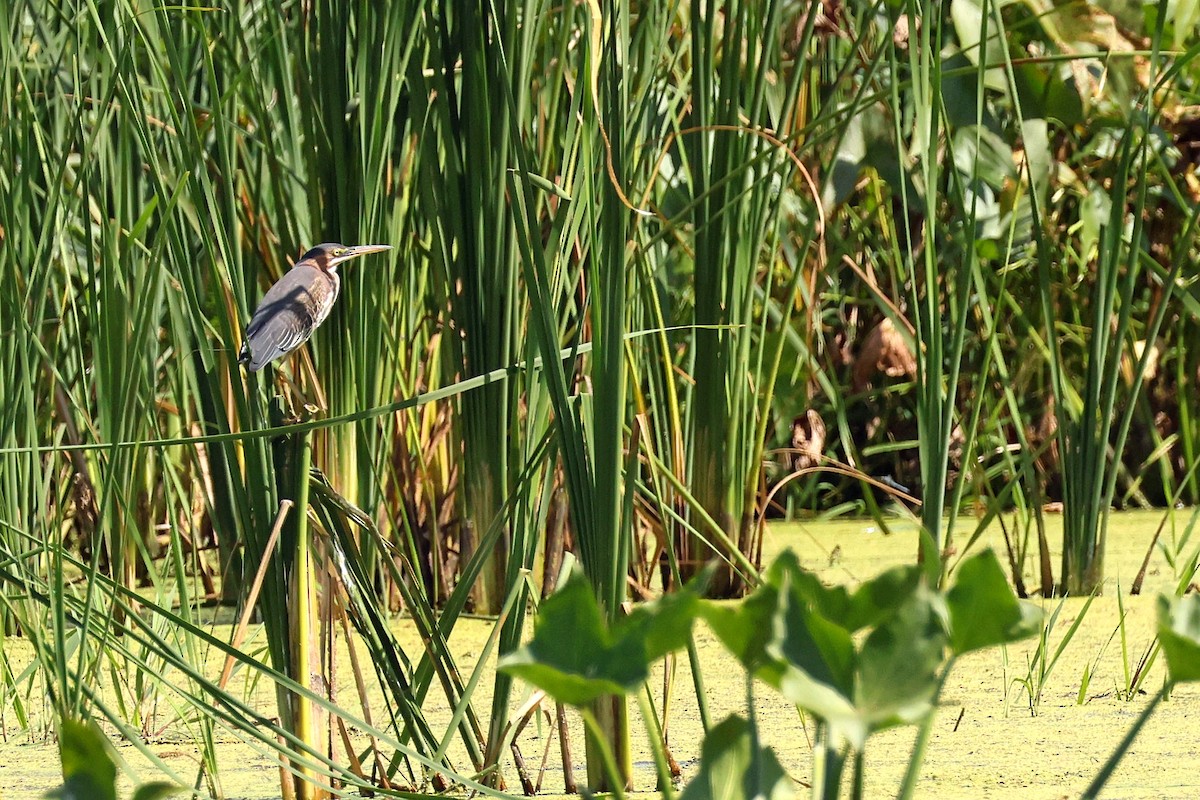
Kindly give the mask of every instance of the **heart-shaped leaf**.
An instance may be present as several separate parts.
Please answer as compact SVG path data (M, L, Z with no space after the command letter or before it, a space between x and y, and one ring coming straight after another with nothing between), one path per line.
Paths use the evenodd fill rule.
M790 800L799 796L794 783L786 774L774 752L768 748L761 748L747 721L737 716L731 716L709 730L703 743L700 769L681 794L680 800L750 800L760 798L768 800Z
M1035 606L1016 597L994 552L987 549L961 563L955 573L955 584L945 595L950 617L950 643L955 653L959 655L986 647L1013 642L1037 633L1042 624L1042 611Z
M699 601L695 592L689 588L639 607L610 630L590 586L581 572L573 571L558 591L544 601L538 614L533 638L524 646L501 659L497 667L541 689L557 700L580 707L606 694L625 694L641 685L648 676L650 664L667 653L686 646Z
M64 784L46 796L62 800L115 800L116 768L107 750L106 739L94 725L70 719L62 719L59 726L59 742Z
M1190 595L1178 598L1158 597L1158 637L1166 659L1170 681L1174 683L1200 680L1200 595Z
M856 708L872 732L900 724L910 724L918 721L931 710L940 668L944 660L947 641L946 623L940 598L922 585L900 607L893 616L869 634L858 655L854 698Z

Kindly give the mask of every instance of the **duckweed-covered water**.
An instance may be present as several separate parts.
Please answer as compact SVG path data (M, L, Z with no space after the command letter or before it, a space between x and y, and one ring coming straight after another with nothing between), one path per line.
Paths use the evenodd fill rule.
M1139 692L1129 693L1130 682L1153 643L1155 594L1177 585L1177 569L1200 542L1181 540L1190 512L1179 512L1175 522L1168 521L1151 553L1142 595L1129 597L1128 590L1164 517L1161 512L1116 515L1110 535L1105 593L1095 600L1049 675L1029 670L1038 641L961 658L946 685L929 744L919 797L1058 798L1076 796L1087 785L1152 694L1162 686L1161 660L1150 662ZM1200 690L1188 686L1178 688L1145 727L1108 786L1106 797L1200 797ZM887 534L868 521L770 525L764 547L768 556L790 546L827 582L853 582L915 557L917 536L911 523L897 521ZM34 731L18 729L11 704L4 707L0 746L0 800L35 798L61 782L56 747L44 737L44 702L28 697ZM754 704L764 738L798 781L808 781L811 724L767 687L758 686ZM226 798L278 798L278 768L269 755L222 733L220 782ZM706 693L713 721L747 710L744 675L702 627L696 631ZM163 693L145 723L157 757L192 784L199 762L192 740L195 728L183 723L168 694ZM667 717L671 750L687 776L696 770L702 731L686 658L673 671L674 691ZM866 756L867 797L894 796L909 758L914 729L895 729L872 738ZM562 792L562 770L557 740L547 744L545 722L531 724L520 740L522 755L536 780L547 748L550 754L540 778L544 794ZM472 669L492 625L484 620L463 620L451 643L464 670ZM1061 610L1047 640L1052 655L1083 608L1083 598L1041 601L1050 616L1061 601ZM642 727L635 721L633 729L639 788L652 790L655 776ZM245 687L239 674L232 684L270 717L275 697L265 686ZM341 703L355 709L349 663L344 654L335 677ZM159 775L131 745L120 745L117 752L147 780ZM992 546L1008 564L1000 528L993 524L973 547ZM1036 533L1032 533L1030 558L1022 570L1027 587L1037 590ZM572 749L577 777L584 777L581 727L575 718ZM9 638L3 643L15 667L28 659L27 643ZM432 692L428 711L435 728L448 722L450 713ZM1057 575L1059 554L1058 519L1050 516L1047 534ZM413 654L420 646L408 624L399 619L395 630ZM972 520L964 520L952 548L965 549ZM383 718L381 693L371 698L376 720ZM665 668L656 670L655 693L661 698ZM487 678L477 708L488 709ZM221 659L213 653L212 671L219 675ZM228 626L215 626L216 635L228 635ZM519 786L509 766L510 788Z

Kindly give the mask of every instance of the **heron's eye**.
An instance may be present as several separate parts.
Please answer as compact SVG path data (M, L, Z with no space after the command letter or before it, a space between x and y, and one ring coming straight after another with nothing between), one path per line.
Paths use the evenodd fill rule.
M344 249L338 249L334 251L334 255L336 256L340 256L344 255L347 251Z

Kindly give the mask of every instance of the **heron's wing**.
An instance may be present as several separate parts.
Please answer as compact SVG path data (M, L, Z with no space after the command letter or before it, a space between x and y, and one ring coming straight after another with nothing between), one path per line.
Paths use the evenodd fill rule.
M313 316L312 300L305 286L297 280L288 280L294 270L270 289L256 311L246 331L246 343L251 355L249 367L250 371L257 371L273 360L294 350L307 340L318 322Z
M248 331L247 344L251 354L249 369L254 372L262 369L265 365L297 348L309 338L311 327L303 324L299 318L304 316L291 309L284 309L261 324L252 333Z

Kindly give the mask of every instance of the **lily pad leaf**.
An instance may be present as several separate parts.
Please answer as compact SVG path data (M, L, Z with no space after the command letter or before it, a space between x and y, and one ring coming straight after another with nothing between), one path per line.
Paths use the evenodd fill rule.
M1158 638L1166 659L1170 681L1174 683L1200 680L1200 595L1190 595L1178 598L1158 597Z
M731 715L708 731L703 744L700 769L681 794L680 800L750 800L755 797L770 800L791 800L800 796L794 783L784 770L774 752L768 748L761 748L747 720Z
M950 641L953 651L959 655L983 648L1016 641L1038 633L1042 624L1042 611L1032 604L1022 601L1015 596L993 551L986 550L963 561L956 571L956 581L946 596L950 619Z

